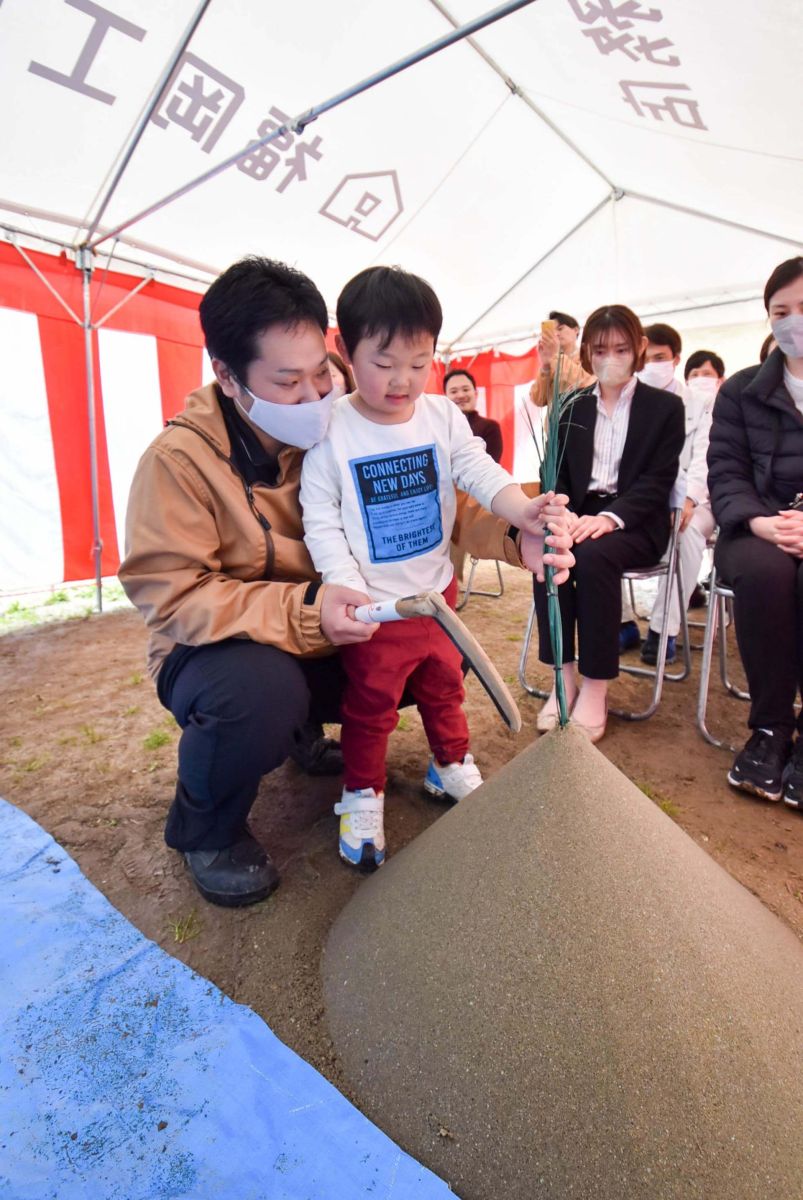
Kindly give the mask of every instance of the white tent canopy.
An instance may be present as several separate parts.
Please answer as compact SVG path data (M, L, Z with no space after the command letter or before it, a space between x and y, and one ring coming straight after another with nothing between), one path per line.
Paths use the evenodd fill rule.
M720 0L539 0L334 109L132 225L130 219L159 200L282 123L483 13L488 0L388 0L304 0L282 5L240 0L65 0L3 0L0 16L4 124L0 220L23 245L45 236L78 247L104 205L98 235L125 224L120 237L97 245L99 266L108 252L205 280L244 253L260 252L294 263L314 277L332 308L345 279L372 262L398 262L432 281L444 305L443 349L474 347L530 335L552 305L584 316L598 304L617 300L666 321L694 311L711 324L759 318L763 284L774 264L798 252L802 242L803 138L798 90L803 7L798 0L739 6ZM109 187L178 50L177 65L108 202ZM185 33L203 11L183 51Z

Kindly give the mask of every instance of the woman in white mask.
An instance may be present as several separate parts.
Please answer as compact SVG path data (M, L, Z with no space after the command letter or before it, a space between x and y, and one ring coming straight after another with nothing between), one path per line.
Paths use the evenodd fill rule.
M803 678L803 255L780 263L767 282L764 298L776 347L762 364L738 372L721 386L714 409L708 458L712 510L721 530L714 557L718 573L734 588L736 633L751 696L750 738L735 760L727 777L730 785L773 801L782 799L792 808L803 810L803 742L799 735L803 718L795 716L794 703Z
M598 382L583 391L569 410L562 425L559 490L568 494L575 519L573 532L576 563L569 582L560 589L564 661L562 667L567 697L572 707L572 721L595 742L603 736L606 726L608 681L618 676L622 573L626 569L649 565L659 560L666 547L670 533L669 500L684 440L683 404L677 396L639 381L634 374L642 367L646 341L638 316L623 305L610 305L594 311L585 323L580 354L582 365ZM534 592L539 629L540 661L552 663L545 586L535 583ZM555 726L557 713L554 690L538 717L538 728L543 732ZM575 638L578 648L580 683L574 678Z

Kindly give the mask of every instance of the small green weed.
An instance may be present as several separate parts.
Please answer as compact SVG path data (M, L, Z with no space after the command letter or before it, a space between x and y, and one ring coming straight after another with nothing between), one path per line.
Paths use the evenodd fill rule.
M143 681L143 674L140 672L135 672L129 677L128 684L131 686L136 686L140 685Z
M400 714L396 728L401 732L408 732L411 728L411 723L409 717Z
M92 725L85 724L80 727L80 731L86 741L90 744L96 744L104 739L104 735L98 732Z
M44 600L43 605L50 606L67 602L69 599L68 593L63 590L58 590L51 594L48 598Z
M155 729L143 739L143 746L148 750L155 750L171 742L170 734L161 729Z
M132 705L125 709L123 713L123 717L129 717L138 714L141 710L140 706L136 705Z
M196 910L194 909L184 917L168 920L168 930L173 934L174 942L182 944L196 937L200 934L202 926L197 917Z
M40 757L35 757L18 764L20 770L26 773L32 773L38 771L47 763L48 759L45 755Z
M634 780L635 785L669 817L675 821L679 815L679 809L673 802L665 798L652 787L647 781L641 780Z

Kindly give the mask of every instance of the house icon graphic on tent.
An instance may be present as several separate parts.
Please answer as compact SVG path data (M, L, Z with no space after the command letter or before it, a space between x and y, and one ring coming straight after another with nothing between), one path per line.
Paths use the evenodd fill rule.
M403 211L400 189L396 171L347 174L319 210L322 215L371 240L378 241Z

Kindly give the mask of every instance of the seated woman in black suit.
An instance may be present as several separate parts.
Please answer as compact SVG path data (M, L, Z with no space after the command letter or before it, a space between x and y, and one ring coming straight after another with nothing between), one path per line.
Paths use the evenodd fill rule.
M580 352L582 367L596 377L597 383L585 389L563 417L560 434L562 456L557 491L569 494L571 511L576 515L573 533L576 564L560 593L563 640L563 675L573 723L598 742L606 726L608 681L618 676L621 608L621 577L624 570L657 563L666 548L670 532L669 497L676 478L685 431L683 403L677 396L637 381L634 373L642 367L646 340L638 317L624 305L599 307L585 323ZM534 583L534 594L538 623L540 661L552 664L545 585ZM554 727L558 719L554 687L536 722L542 732ZM576 630L581 681L579 692L574 671Z
M775 802L782 797L788 806L803 811L803 716L794 713L795 694L803 687L803 362L803 255L779 264L766 284L764 298L776 345L762 364L735 373L721 388L716 401L708 450L709 484L713 513L721 529L715 551L715 564L724 581L734 588L736 635L751 694L750 737L732 765L727 779L733 786ZM796 727L798 736L793 748L792 737Z

